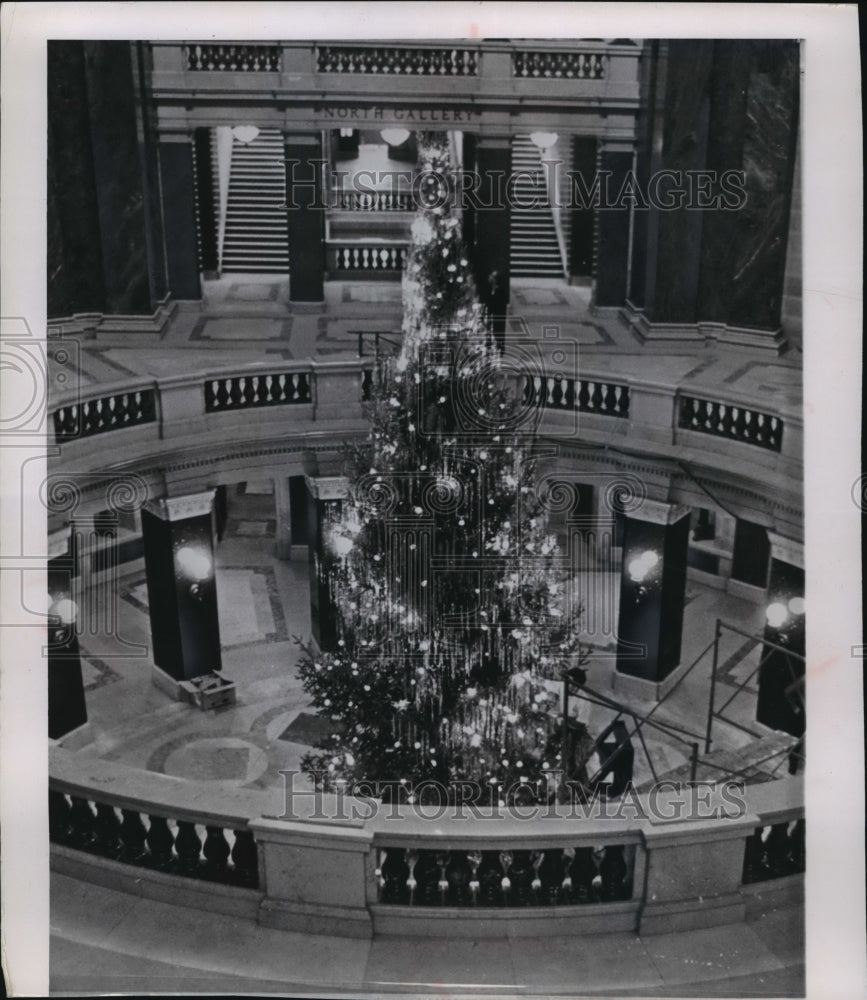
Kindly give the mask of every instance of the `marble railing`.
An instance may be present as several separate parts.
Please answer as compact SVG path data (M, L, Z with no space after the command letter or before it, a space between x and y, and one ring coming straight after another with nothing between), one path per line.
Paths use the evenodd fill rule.
M115 465L106 461L106 443L119 444L129 469L141 462L158 463L160 452L220 443L250 443L278 435L333 434L336 442L349 433L362 435L367 424L365 405L377 395L374 358L348 358L339 360L274 363L97 386L66 392L49 403L49 443L60 446L55 470L99 471ZM736 471L751 482L798 482L802 465L802 417L794 406L772 413L766 403L760 410L734 393L713 404L715 412L729 414L729 431L712 431L685 417L698 397L689 390L632 376L611 377L603 371L582 371L580 376L548 376L542 373L518 376L517 389L528 411L519 427L542 440L619 448L657 458L698 463L705 470Z
M575 111L564 103L586 100L603 117L612 113L625 137L635 131L631 117L639 106L639 45L618 42L545 40L528 43L505 39L476 41L284 41L270 44L157 41L149 43L153 56L152 86L160 120L175 127L177 116L168 106L184 101L184 121L194 126L210 121L208 107L225 96L225 113L234 121L278 122L265 108L251 110L237 102L240 94L271 100L274 93L291 104L310 108L317 124L330 128L369 120L382 128L384 123L409 122L407 127L468 126L478 123L480 114L502 106L503 101L552 100L545 119L562 115L565 128ZM516 132L527 131L531 120L538 124L538 111L514 114L505 129ZM400 79L400 89L384 87L384 80ZM377 108L358 104L375 100ZM166 101L166 115L158 109Z
M412 193L408 191L395 191L387 190L363 192L348 190L335 191L333 196L336 209L355 212L373 213L378 212L412 212L415 207Z
M58 748L51 748L49 790L49 834L51 843L124 864L167 874L253 889L259 888L259 863L255 837L249 826L250 810L218 800L187 783L101 761L91 762L83 769L75 756Z
M379 890L378 902L394 905L508 907L574 905L629 900L633 894L636 845L606 845L515 850L442 850L406 848L391 846L378 848L376 872Z
M621 813L613 801L605 814L584 815L567 806L548 806L537 816L515 807L468 810L454 805L431 812L421 807L298 790L289 784L265 790L210 788L206 784L144 771L53 745L49 754L49 810L53 869L104 885L204 909L231 907L264 925L329 935L367 937L372 934L526 936L542 933L656 931L744 920L758 868L743 863L755 855L756 832L766 828L801 831L781 841L767 866L775 875L803 872L803 778L790 777L744 789L727 800L741 805L724 816L695 808L695 802L720 801L720 786L708 786L707 795L696 795L694 788L636 797Z
M784 428L783 421L777 416L748 407L684 394L680 396L680 404L678 416L678 427L739 441L780 452Z
M405 266L407 253L407 245L393 245L354 243L329 243L326 247L326 264L329 274L337 276L354 273L367 275L381 273L398 276Z
M478 51L476 47L369 45L358 44L344 45L317 45L316 50L316 69L322 73L342 73L387 74L405 76L476 76L478 67Z

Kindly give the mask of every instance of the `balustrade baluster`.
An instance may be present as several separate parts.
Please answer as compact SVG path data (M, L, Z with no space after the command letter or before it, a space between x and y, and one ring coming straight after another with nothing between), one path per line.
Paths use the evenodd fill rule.
M206 826L206 836L203 851L206 862L206 871L209 878L216 881L226 881L227 872L230 849L222 827Z
M113 806L96 802L96 818L94 826L95 838L95 845L101 855L111 858L116 858L121 850L121 840L120 835L121 823Z
M591 382L592 389L590 405L593 411L599 411L602 407L603 396L601 383Z
M589 385L586 379L580 379L579 384L578 401L580 410L585 410L588 408L590 400L590 390Z
M76 796L71 796L71 807L69 819L70 823L70 840L76 847L87 849L91 847L95 838L94 828L95 824L95 815L90 803L87 799Z
M123 846L123 854L125 859L134 862L138 862L146 855L147 831L138 811L122 809L122 820L120 830L120 836Z
M174 839L166 819L160 816L150 815L149 820L149 827L146 837L146 842L149 848L151 865L159 870L168 871L173 865L173 849Z
M227 407L231 401L229 391L232 380L229 378L223 378L219 380L219 386L217 396L220 407L223 408Z
M236 407L241 404L243 397L243 389L244 379L230 377L227 381L229 384L229 396L232 406Z
M201 841L194 822L179 821L177 833L175 839L175 847L178 858L178 873L193 878L199 874L200 868Z
M235 881L240 885L251 888L258 888L259 883L258 862L258 852L253 833L247 829L234 830L234 844L231 851L231 857L234 867Z
M71 827L71 807L66 797L63 793L49 789L48 806L49 830L50 841L57 843L64 843L69 839Z

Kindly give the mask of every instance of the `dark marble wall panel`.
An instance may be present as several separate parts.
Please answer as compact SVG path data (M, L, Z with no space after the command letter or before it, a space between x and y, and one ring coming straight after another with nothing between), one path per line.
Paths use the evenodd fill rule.
M705 169L710 119L710 93L713 68L714 44L711 40L691 40L669 41L662 129L662 147L659 165L661 169L680 171L685 180L687 171ZM703 219L704 214L683 203L680 207L658 212L658 234L656 248L655 287L652 301L647 302L647 310L652 321L663 323L689 323L698 321L697 307Z
M159 153L161 175L162 211L166 240L167 267L170 291L174 298L184 300L197 300L201 298L201 286L198 262L195 215L195 194L192 141L161 142Z
M719 41L715 43L713 74L710 83L710 128L707 145L706 168L719 176L729 171L741 171L743 162L744 131L751 62L751 45L740 41ZM698 315L700 320L727 323L729 314L732 265L737 255L738 210L715 209L704 211L698 297ZM723 194L717 181L712 188L714 195Z
M51 187L48 198L49 219L48 228L48 317L61 317L75 312L104 311L105 295L97 197L89 123L84 50L82 43L74 41L49 41L47 62L48 182Z
M592 274L594 230L594 210L592 206L584 207L578 203L579 199L575 198L571 211L571 230L570 275L576 277L588 277ZM596 169L597 142L595 137L574 136L572 140L572 156L571 169L581 176L587 189L592 189L594 176Z
M606 181L610 195L608 201L613 207L600 208L598 220L599 247L596 271L595 304L601 307L611 307L622 306L626 300L627 285L630 218L630 200L628 195L624 196L621 204L620 196L629 173L633 167L633 154L629 152L615 152L602 150L599 161L602 174Z
M106 293L106 311L119 314L149 313L150 309L144 229L143 197L136 131L136 114L130 44L126 42L101 42L84 42L85 68L93 158L103 255L104 282Z
M144 43L136 42L131 50L134 67L134 81L137 100L137 126L140 169L142 178L143 206L148 263L148 276L150 297L152 307L165 298L169 291L165 251L165 240L159 191L158 133L154 103L141 97L149 92L152 69L152 49Z
M496 145L479 142L476 149L476 168L480 180L478 197L480 204L498 206L493 208L481 208L476 212L474 225L475 247L474 264L476 284L482 301L494 319L494 331L501 335L506 327L501 318L505 316L510 299L510 200L504 196L505 182L511 171L511 148L508 140L503 140Z
M290 300L320 302L324 300L324 202L322 198L322 175L318 163L323 156L320 135L312 133L300 136L287 136L284 144L287 176L287 221L289 244Z
M729 324L774 329L779 327L799 109L799 50L797 42L780 40L752 42L752 62L747 99L744 134L743 167L746 173L747 204L736 215L736 241L732 257Z
M667 41L649 40L644 43L639 78L641 102L636 121L636 170L640 189L646 193L652 171L658 169L658 151L654 151L654 134L656 123L662 120L663 109L657 105L664 90L665 68L667 57ZM639 309L645 306L649 289L651 297L655 286L656 243L658 230L658 215L649 210L635 211L633 219L633 236L629 298Z

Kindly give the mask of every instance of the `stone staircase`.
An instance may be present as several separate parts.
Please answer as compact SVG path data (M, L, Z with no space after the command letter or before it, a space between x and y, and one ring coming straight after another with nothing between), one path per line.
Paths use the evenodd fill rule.
M262 129L256 139L245 145L235 141L231 165L225 233L221 269L223 273L253 272L288 274L288 245L285 203L285 175L283 142L280 130Z
M510 221L510 269L512 277L563 277L564 270L551 209L540 152L527 135L516 135L512 145L512 172L521 175L515 184ZM537 207L528 207L535 203Z

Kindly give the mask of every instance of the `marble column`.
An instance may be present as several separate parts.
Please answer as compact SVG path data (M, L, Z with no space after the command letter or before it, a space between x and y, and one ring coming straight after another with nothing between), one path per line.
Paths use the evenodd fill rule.
M798 123L799 89L799 43L785 40L687 40L652 41L647 63L650 68L643 81L645 111L640 122L638 179L648 204L636 217L633 239L630 303L640 313L633 322L642 339L704 339L709 327L720 340L778 350L782 342L780 319Z
M323 197L322 172L325 162L322 157L322 143L319 133L291 134L284 135L286 179L286 197L289 255L289 280L290 302L324 302L324 271L325 259L324 236L325 203Z
M328 570L334 556L327 545L327 524L329 519L339 514L342 502L347 497L348 483L344 476L330 477L305 477L308 494L308 526L310 577L311 623L312 638L321 651L334 650L338 639L337 628L338 620L328 581Z
M159 152L162 198L162 212L165 237L169 291L174 299L187 300L201 300L201 291L196 230L195 203L195 179L192 137L188 135L161 136Z
M510 300L510 208L507 195L507 181L511 172L511 140L509 136L479 136L475 144L475 169L479 178L478 193L478 206L474 214L474 249L473 258L474 274L480 300L492 316L494 333L501 345L505 337L506 317Z
M148 599L154 662L161 674L154 673L154 681L160 687L221 669L221 651L213 545L214 490L191 495L168 498L148 504L141 512Z
M687 567L690 513L688 507L645 499L625 516L618 625L617 673L656 685L665 680L678 666L680 659Z
M805 696L805 618L804 599L805 577L802 544L772 533L770 537L771 554L764 641L758 678L757 721L772 728L800 737L806 729Z

